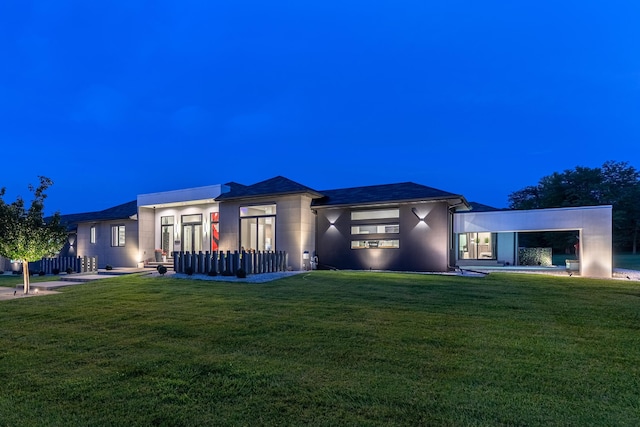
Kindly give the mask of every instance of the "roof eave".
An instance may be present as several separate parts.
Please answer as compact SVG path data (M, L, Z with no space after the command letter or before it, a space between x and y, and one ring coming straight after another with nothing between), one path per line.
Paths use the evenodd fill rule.
M345 203L321 205L312 205L312 209L333 208L358 207L367 207L386 206L402 204L409 204L425 202L449 202L457 199L461 201L450 205L453 206L463 205L469 208L469 205L463 195L453 195L449 197L420 198L406 199L402 199L386 201L381 201L358 203Z
M256 195L246 195L230 196L226 194L221 195L215 199L215 201L224 202L229 201L233 201L253 199L265 199L284 196L300 194L309 194L313 198L321 198L325 196L317 192L311 191L306 191L300 190L302 191L281 192L277 193L260 194Z

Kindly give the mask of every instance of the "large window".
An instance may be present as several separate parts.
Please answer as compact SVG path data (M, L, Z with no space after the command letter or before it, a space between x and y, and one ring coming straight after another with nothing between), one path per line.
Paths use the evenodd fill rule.
M219 212L210 212L211 232L211 252L219 250Z
M161 216L161 248L165 253L169 254L173 254L174 234L174 216Z
M395 239L390 240L357 240L351 241L351 249L392 249L399 248L399 240Z
M394 218L399 218L399 208L394 208L392 209L364 210L365 211L352 211L351 216L351 220L372 220Z
M356 236L368 235L366 240L351 240L351 249L392 249L399 248L400 243L399 239L390 239L386 235L400 233L398 220L401 214L399 208L384 208L386 209L360 210L351 212L351 235Z
M275 250L275 237L276 207L275 203L270 205L248 206L240 208L240 249L247 251L253 250L258 251L270 251Z
M395 234L399 233L399 224L381 224L379 225L359 225L351 227L351 234L357 235L366 234Z
M459 234L459 238L458 242L459 246L459 259L486 260L493 260L497 259L496 252L496 233L483 232L481 233L465 233Z
M115 225L111 227L111 247L121 247L125 246L125 225Z
M182 215L182 236L183 240L182 245L182 251L196 253L202 251L203 239L203 235L202 214L193 214L189 215Z

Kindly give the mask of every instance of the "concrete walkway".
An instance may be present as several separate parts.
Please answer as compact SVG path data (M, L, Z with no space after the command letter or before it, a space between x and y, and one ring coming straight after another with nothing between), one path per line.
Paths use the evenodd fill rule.
M30 293L25 295L23 292L23 284L21 283L13 287L0 287L0 301L12 299L24 298L45 295L57 294L56 289L63 287L85 284L93 281L121 275L137 273L150 273L156 270L149 269L124 268L113 270L99 270L97 274L75 274L69 275L61 274L59 280L54 281L34 282L30 283Z

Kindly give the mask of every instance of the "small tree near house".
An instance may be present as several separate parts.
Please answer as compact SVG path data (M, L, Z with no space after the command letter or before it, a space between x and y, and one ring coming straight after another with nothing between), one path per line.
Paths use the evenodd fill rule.
M0 189L0 256L22 262L24 293L28 294L30 290L29 269L29 263L54 254L61 249L65 242L67 235L65 227L60 224L60 214L57 212L45 222L44 215L44 201L47 197L45 192L53 183L49 178L39 176L40 185L36 188L29 184L29 189L34 195L30 208L26 209L24 201L19 195L14 203L8 204L3 200L5 188Z

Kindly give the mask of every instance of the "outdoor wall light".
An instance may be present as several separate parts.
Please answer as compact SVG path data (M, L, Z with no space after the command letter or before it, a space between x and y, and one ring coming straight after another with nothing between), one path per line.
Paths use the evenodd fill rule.
M418 212L416 208L414 207L411 209L414 215L421 221L425 222L426 214L421 216Z

